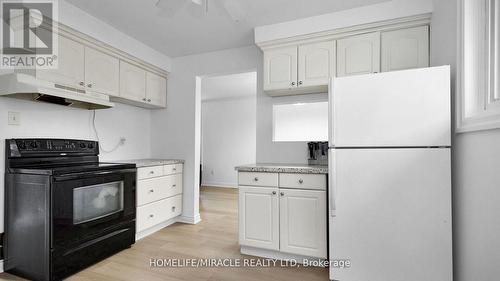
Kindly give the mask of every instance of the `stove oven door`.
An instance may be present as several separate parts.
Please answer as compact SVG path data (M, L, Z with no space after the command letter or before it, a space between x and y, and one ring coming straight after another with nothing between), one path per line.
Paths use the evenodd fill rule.
M87 173L68 174L54 177L52 188L52 224L53 228L52 237L52 248L57 251L68 251L107 235L120 231L124 228L135 224L135 184L136 172L134 168L126 170L103 171Z

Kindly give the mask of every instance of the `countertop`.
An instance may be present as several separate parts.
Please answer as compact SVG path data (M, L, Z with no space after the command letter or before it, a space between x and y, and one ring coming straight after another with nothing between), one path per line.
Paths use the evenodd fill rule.
M256 163L258 164L243 165L235 167L235 170L242 172L258 172L281 173L291 173L314 174L328 174L328 166L324 165L319 165L297 164L287 164L265 163Z
M165 165L174 164L183 164L185 160L175 159L132 159L130 160L111 161L109 162L120 163L129 163L136 164L136 168L155 166Z

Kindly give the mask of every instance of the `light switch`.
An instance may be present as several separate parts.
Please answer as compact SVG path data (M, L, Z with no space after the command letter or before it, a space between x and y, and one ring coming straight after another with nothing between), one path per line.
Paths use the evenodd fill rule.
M8 125L20 125L20 113L18 112L10 112L9 110L8 115Z

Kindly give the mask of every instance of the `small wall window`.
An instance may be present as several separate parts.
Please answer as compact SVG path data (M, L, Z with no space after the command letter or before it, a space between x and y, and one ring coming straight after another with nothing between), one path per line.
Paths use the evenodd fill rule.
M273 141L279 142L292 141L328 141L328 102L315 102L311 103L279 104L273 105Z
M457 132L500 128L500 8L500 0L461 0L460 4L459 61L458 77L459 81L457 111Z

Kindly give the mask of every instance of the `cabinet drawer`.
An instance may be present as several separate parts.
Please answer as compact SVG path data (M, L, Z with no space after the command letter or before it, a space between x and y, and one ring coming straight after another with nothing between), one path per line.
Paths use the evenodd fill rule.
M182 210L182 195L178 195L173 197L172 197L139 207L137 209L137 220L136 224L137 232L140 232L172 218L173 218L181 214Z
M326 190L327 180L327 176L323 174L306 174L284 173L279 173L279 187L288 188L309 189L322 190Z
M149 179L139 180L137 184L137 205L139 206L170 197L182 193L182 175L178 174L174 175L153 178Z
M183 172L183 164L173 164L171 165L164 165L163 167L164 175L178 174Z
M269 173L249 172L239 172L238 181L239 185L256 186L262 186L277 187L278 185L278 174L276 173Z
M163 176L163 166L153 166L151 167L146 167L138 168L137 171L137 179L143 179L156 177Z

